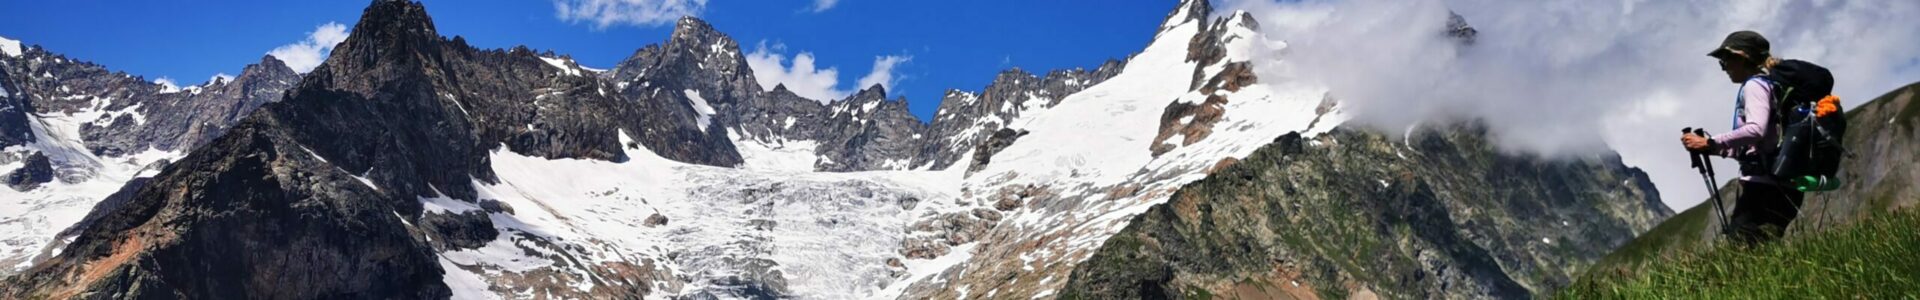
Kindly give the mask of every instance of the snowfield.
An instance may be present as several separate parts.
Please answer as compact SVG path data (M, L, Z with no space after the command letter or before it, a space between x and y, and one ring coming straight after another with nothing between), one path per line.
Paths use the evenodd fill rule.
M589 257L592 262L652 262L655 273L672 275L655 283L653 297L750 298L767 291L802 299L983 298L1047 298L1067 282L1068 271L1141 212L1168 199L1178 187L1202 178L1222 159L1241 158L1289 131L1311 136L1329 131L1347 118L1327 101L1325 88L1270 78L1230 91L1203 94L1191 84L1196 69L1208 78L1223 72L1228 64L1248 61L1252 51L1282 51L1286 43L1262 40L1248 28L1227 28L1224 60L1205 66L1186 60L1191 37L1203 33L1201 21L1174 18L1147 49L1131 59L1119 75L1063 99L1055 106L1029 105L1019 119L992 121L1031 132L997 154L983 170L968 174L964 162L944 171L813 172L815 141L765 140L728 130L746 162L737 169L695 165L663 159L647 149L629 146L625 162L538 158L497 149L491 159L499 184L478 183L482 200L499 200L514 210L490 215L503 235L483 248L442 253L452 275L445 278L463 296L531 296L473 281L498 284L502 274L554 269L591 277L587 272L563 268L552 257ZM1150 151L1168 105L1175 103L1214 105L1225 113L1211 125L1210 134L1188 145L1179 135L1166 140L1177 147L1157 156ZM914 225L978 213L992 210L991 229L979 236L957 237L950 223L946 229ZM1009 190L1033 189L1044 195L1014 208L995 208ZM426 198L430 213L458 213L480 209L460 201ZM907 258L905 244L931 239L941 244L931 257ZM1221 23L1236 27L1245 15L1237 14ZM1229 100L1220 104L1202 104L1215 94ZM547 251L567 251L566 255L527 255ZM666 224L646 224L656 213ZM1047 103L1031 96L1022 103ZM544 247L545 241L573 246ZM623 131L620 142L633 146Z
M0 149L0 154L24 159L31 152L44 153L52 163L55 179L23 192L0 185L0 213L0 236L0 276L19 272L37 262L58 254L65 241L55 241L57 234L78 222L88 214L96 204L133 179L154 176L159 171L148 166L156 162L179 160L185 153L152 149L119 157L101 157L89 152L81 141L80 127L84 124L111 117L117 113L133 113L128 110L117 112L105 110L106 99L95 99L96 107L69 114L47 115L29 114L29 124L36 143ZM0 174L7 174L25 166L23 161L0 164Z
M665 291L656 296L709 294L732 299L742 287L730 284L731 278L784 278L788 295L812 299L862 298L873 295L894 281L886 260L897 256L901 234L917 215L956 208L958 172L890 172L824 173L702 166L671 161L642 148L628 148L629 161L553 160L497 150L491 159L500 184L478 182L480 198L500 201L513 208L513 212L490 214L502 236L483 248L442 253L446 264L484 269L487 275L556 266L544 256L529 256L521 249L551 249L537 245L538 240L569 243L588 250L572 254L602 261L652 261L675 277L658 285ZM427 197L431 213L455 213L479 209ZM450 286L473 287L470 276L447 276ZM644 221L655 213L668 219L665 225L648 226ZM498 292L468 289L462 295L494 294ZM621 132L621 143L632 146L631 139Z

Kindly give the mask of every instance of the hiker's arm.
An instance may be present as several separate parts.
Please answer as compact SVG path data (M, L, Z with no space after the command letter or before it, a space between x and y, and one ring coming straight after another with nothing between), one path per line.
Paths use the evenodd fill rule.
M1756 144L1763 136L1771 114L1771 96L1767 88L1760 83L1754 81L1750 81L1742 86L1745 118L1734 130L1717 135L1713 137L1718 147L1719 155L1731 157L1738 154L1741 149Z

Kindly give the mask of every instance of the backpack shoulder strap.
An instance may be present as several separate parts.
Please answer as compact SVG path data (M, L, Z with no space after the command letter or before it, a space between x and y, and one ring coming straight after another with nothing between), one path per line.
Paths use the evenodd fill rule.
M1765 84L1761 87L1769 92L1769 113L1770 121L1780 116L1781 93L1775 93L1778 81L1770 77L1770 74L1763 73L1751 77L1740 85L1739 89L1736 93L1734 115L1731 129L1738 129L1743 121L1746 120L1746 113L1745 94L1747 84L1752 84L1752 81L1758 80Z

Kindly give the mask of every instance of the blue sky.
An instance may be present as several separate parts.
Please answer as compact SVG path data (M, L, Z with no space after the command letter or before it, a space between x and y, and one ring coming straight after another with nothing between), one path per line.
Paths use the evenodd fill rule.
M442 35L464 35L471 44L491 49L521 45L568 54L589 67L608 68L644 45L659 43L669 35L676 15L695 14L741 42L744 52L755 52L763 41L767 46L761 57L780 57L785 71L816 76L827 68L837 69L835 86L819 88L829 93L851 91L886 56L893 62L890 96L906 96L914 113L925 119L937 107L940 95L947 89L980 90L1002 69L1017 67L1036 73L1058 68L1093 67L1110 58L1122 58L1142 48L1176 0L979 1L926 1L822 0L800 1L606 0L463 1L424 0ZM0 36L44 46L55 52L152 79L167 77L183 85L198 84L218 73L235 74L273 49L306 41L321 25L333 22L351 29L366 1L230 1L9 1L0 12ZM557 4L586 5L599 1L631 3L603 13L563 18ZM791 64L801 52L811 55L816 68L796 71Z

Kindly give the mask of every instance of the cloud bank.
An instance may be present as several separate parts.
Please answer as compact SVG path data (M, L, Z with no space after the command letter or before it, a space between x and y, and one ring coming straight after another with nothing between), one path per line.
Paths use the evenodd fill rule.
M324 62L331 50L339 43L345 40L349 35L348 29L343 25L336 22L330 22L319 26L307 36L304 40L278 47L266 53L282 61L290 68L300 73L306 73Z
M1669 205L1679 211L1701 202L1707 192L1677 144L1676 129L1690 126L1726 130L1730 123L1735 88L1706 53L1731 31L1754 29L1770 38L1775 56L1813 61L1831 68L1839 82L1835 92L1853 106L1904 84L1920 80L1920 18L1920 0L1784 0L1716 1L1692 0L1391 1L1385 0L1307 1L1228 0L1223 7L1250 11L1262 24L1258 59L1283 62L1256 64L1262 78L1319 83L1329 88L1359 124L1397 133L1425 121L1477 118L1488 123L1503 151L1560 158L1584 157L1615 149L1628 164L1648 170ZM1467 48L1441 34L1451 9L1480 31L1476 42ZM1731 161L1720 161L1719 170L1736 170Z
M698 15L705 7L708 0L553 0L557 18L574 23L590 23L596 29L603 29L616 25L649 26L658 26L676 21L680 17Z
M901 77L896 71L897 67L912 60L912 56L898 55L876 56L871 70L865 75L857 79L855 87L841 87L837 68L829 66L817 66L815 58L812 53L803 51L790 57L784 55L785 45L777 44L770 47L763 41L746 57L749 66L753 71L757 81L764 89L771 90L778 85L785 85L789 90L802 97L826 103L845 98L855 92L876 85L891 89Z

